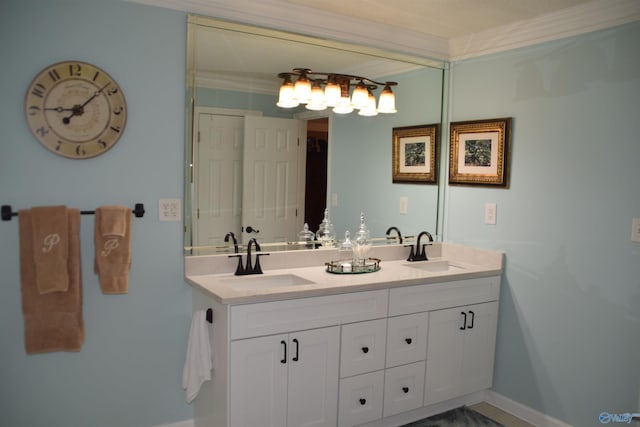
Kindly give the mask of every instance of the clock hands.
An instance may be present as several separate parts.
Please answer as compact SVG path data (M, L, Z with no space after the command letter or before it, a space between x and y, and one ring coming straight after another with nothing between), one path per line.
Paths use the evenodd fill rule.
M81 116L84 112L84 107L88 104L95 98L102 93L102 91L112 82L109 82L98 90L82 104L75 104L72 108L68 109L64 109L59 107L52 109L59 111L59 112L64 111L71 111L71 114L68 116L63 118L62 121L65 125L70 123L71 117L76 116Z

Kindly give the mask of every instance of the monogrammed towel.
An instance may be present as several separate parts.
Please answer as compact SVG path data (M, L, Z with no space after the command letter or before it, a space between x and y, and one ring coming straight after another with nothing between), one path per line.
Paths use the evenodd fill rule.
M66 209L68 220L68 233L65 237L68 247L68 254L65 266L68 276L68 287L66 292L51 292L43 294L39 292L36 278L37 274L34 256L36 245L33 237L32 210L19 210L20 263L22 306L24 321L25 349L28 354L58 351L79 351L84 341L84 325L82 311L82 292L80 246L79 230L80 226L80 211L76 209Z
M53 292L63 292L68 290L69 282L67 260L68 262L68 218L66 206L46 206L31 208L31 221L33 245L33 257L35 265L37 290L42 294Z
M108 294L118 294L127 293L129 282L128 278L131 262L130 253L131 231L131 219L132 213L130 208L123 206L103 206L97 208L95 212L95 225L94 232L95 254L94 270L99 277L100 286L103 293Z

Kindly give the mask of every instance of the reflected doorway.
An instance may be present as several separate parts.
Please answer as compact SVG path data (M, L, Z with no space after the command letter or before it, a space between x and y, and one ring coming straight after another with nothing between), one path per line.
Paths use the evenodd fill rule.
M304 222L308 224L310 230L314 232L318 230L323 218L324 209L326 208L327 196L328 143L328 127L329 119L325 117L307 121L307 145L306 162L305 195L305 215Z

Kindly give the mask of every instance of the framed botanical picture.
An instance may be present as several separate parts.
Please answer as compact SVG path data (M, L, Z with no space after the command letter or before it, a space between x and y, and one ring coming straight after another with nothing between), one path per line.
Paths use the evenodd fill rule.
M433 124L431 125L424 125L393 128L392 173L392 182L397 183L428 183L433 184L437 183L437 160L439 132L439 124Z
M472 185L491 186L509 188L509 164L511 137L511 127L512 117L475 121L451 122L450 128L449 185Z

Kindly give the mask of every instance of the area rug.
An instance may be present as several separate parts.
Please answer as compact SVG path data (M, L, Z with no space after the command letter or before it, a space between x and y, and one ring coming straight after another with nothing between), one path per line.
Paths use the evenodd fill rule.
M431 417L402 426L403 427L504 427L503 425L496 422L475 411L463 406Z

